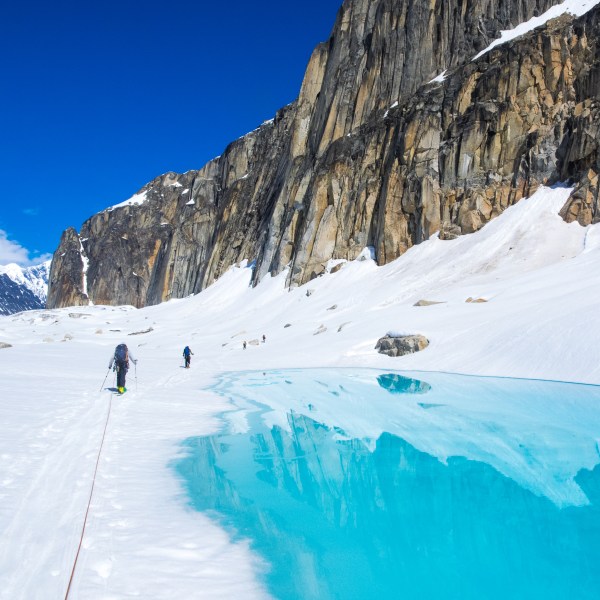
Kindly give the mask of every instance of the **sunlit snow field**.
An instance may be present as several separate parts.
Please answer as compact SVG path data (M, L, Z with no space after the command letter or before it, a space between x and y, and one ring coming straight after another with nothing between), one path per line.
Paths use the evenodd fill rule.
M282 443L292 440L292 423L323 445L323 473L331 473L330 486L314 485L310 515L322 505L321 523L329 528L333 520L323 491L350 495L339 502L339 517L363 514L353 502L364 501L377 532L366 542L368 526L330 534L349 535L349 547L365 546L363 560L400 551L381 539L381 528L404 532L416 549L400 571L415 567L415 583L424 564L434 565L450 590L463 589L464 578L474 574L452 554L459 548L473 559L476 547L486 585L499 576L480 548L505 548L506 564L540 547L540 529L548 533L544 569L583 578L571 598L597 586L596 570L588 566L588 532L593 532L597 497L599 422L595 386L513 382L508 379L485 379L486 393L465 394L473 378L446 379L439 372L600 384L598 301L600 294L600 228L566 224L557 216L571 190L542 188L531 198L520 201L477 233L446 242L433 237L386 266L377 266L367 249L358 259L299 288L287 290L285 272L252 288L249 263L238 264L200 295L147 308L90 306L23 313L0 319L0 367L0 596L3 600L64 598L72 572L71 599L265 598L278 595L280 567L264 549L265 538L241 519L257 517L245 509L231 515L231 499L216 488L202 493L181 471L199 459L207 469L211 454L198 455L198 442L217 450L212 458L225 469L214 482L240 490L253 501L278 486L289 463L272 459L273 448L265 447L261 488L247 491L240 469L232 469L218 435L232 436L232 453L241 452L253 484L257 470L253 428L268 441L279 431ZM424 351L394 359L373 350L378 339L389 331L423 334L431 343ZM106 371L115 345L126 341L139 362L129 373L125 397L112 396L113 374ZM313 590L320 566L302 551L293 574L307 590ZM400 373L425 383L417 394L394 394L394 377L377 382L380 376ZM457 531L470 532L470 517L483 537L456 540ZM190 370L182 368L182 349L188 344L194 353ZM513 538L502 538L494 511L496 507ZM544 393L512 394L520 384ZM429 493L431 502L403 505ZM75 561L84 521L86 525L79 558ZM464 484L482 478L489 484L478 487ZM327 593L342 585L334 576ZM305 479L286 480L291 490ZM225 518L204 511L222 508ZM86 516L97 461L97 469L91 502ZM389 502L375 490L389 490ZM350 493L348 485L368 484ZM439 303L414 306L420 299Z

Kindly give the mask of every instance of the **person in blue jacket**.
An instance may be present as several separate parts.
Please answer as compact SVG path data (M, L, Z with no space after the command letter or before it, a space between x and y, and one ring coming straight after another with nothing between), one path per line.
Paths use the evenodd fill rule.
M185 362L185 368L190 368L191 358L191 356L193 353L189 347L190 346L186 346L183 351L183 355Z

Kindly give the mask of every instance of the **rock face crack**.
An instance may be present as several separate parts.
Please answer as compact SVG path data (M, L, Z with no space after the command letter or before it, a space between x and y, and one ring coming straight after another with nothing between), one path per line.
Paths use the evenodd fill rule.
M51 266L48 308L81 304L128 304L140 307L199 292L244 258L254 263L254 282L289 268L287 282L292 286L303 284L326 271L328 260L355 260L367 245L374 248L378 264L385 264L438 231L443 240L476 231L502 211L543 184L571 180L577 188L562 213L566 220L586 224L598 219L600 39L599 9L594 9L578 19L565 16L471 60L503 31L545 11L560 0L346 0L340 9L329 42L319 45L311 56L297 100L277 112L274 119L229 145L223 154L197 171L164 174L143 187L136 197L144 202L102 211L85 222L80 233L88 260L85 281L77 233L71 228L64 233ZM430 80L447 70L442 82Z

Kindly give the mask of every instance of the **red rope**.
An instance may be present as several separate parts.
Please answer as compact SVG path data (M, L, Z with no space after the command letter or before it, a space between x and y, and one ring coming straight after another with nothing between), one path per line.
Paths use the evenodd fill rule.
M82 529L81 535L70 578L67 590L65 596L65 600L68 599L75 572L86 528L88 515L93 494L98 467L107 428L111 412L112 402L112 396L111 394L108 411L101 442L96 462L92 483Z

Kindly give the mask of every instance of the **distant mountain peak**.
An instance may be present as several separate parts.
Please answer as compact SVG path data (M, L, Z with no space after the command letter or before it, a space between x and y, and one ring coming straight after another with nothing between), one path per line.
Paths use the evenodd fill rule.
M0 315L7 315L26 310L45 308L47 296L49 274L51 261L49 260L38 265L27 267L21 267L14 263L0 266Z

